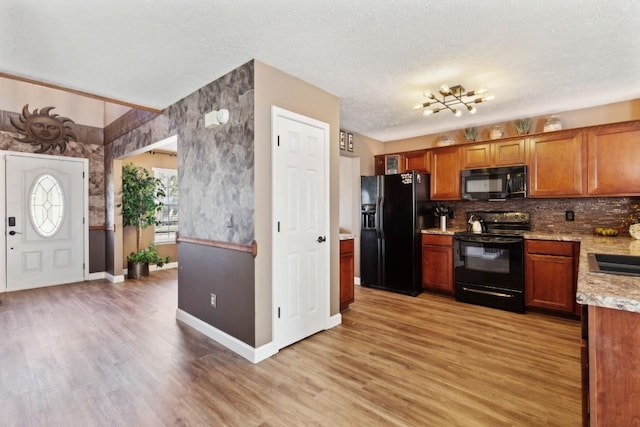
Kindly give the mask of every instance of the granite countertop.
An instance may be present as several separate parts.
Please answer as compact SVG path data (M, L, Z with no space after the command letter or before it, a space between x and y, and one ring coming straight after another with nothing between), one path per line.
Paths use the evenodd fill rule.
M640 241L628 236L607 237L583 234L556 232L534 232L525 233L524 238L529 239L564 241L573 242L580 242L580 251L576 298L578 303L635 312L640 312L640 277L618 275L594 272L589 271L588 253L602 253L640 256ZM438 228L420 230L424 234L431 234L452 235L457 231L467 231L463 229L450 228L443 232Z
M640 277L618 275L603 273L589 272L588 253L602 253L640 256L640 241L627 236L610 237L584 236L581 242L577 290L577 302L584 304L635 312L640 312Z
M428 229L422 229L421 232L423 234L431 234L448 235L452 235L456 232L461 231L466 231L462 229L449 228L448 227L446 231L441 231L440 228L432 228Z

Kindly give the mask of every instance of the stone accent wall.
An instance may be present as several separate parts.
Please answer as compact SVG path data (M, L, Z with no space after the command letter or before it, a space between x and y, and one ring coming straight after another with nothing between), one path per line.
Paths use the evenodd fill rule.
M254 210L254 62L250 61L170 106L159 115L127 133L105 146L105 170L107 186L107 222L112 225L115 200L113 185L113 159L123 157L127 154L173 135L178 135L178 163L180 206L180 236L245 244L250 244L254 238L253 218ZM227 124L209 129L204 128L204 114L222 108L227 108L231 117ZM228 228L227 221L231 214L232 226Z
M104 148L102 144L102 130L85 126L72 125L79 142L70 141L63 156L68 157L85 158L89 160L89 226L103 226L105 222L105 200L104 167L103 159L104 155ZM1 116L7 119L0 119L0 150L33 153L37 148L32 145L15 141L14 137L20 137L7 118L14 114L17 118L17 113L2 112ZM82 138L87 138L90 142L85 142Z
M441 202L446 206L454 207L455 219L448 221L449 227L466 228L466 220L468 213L478 211L525 211L530 212L533 232L591 233L594 228L599 226L616 228L620 226L623 219L628 215L629 205L633 198L621 197L619 198L585 198L563 199L530 199L511 200L500 202L471 202L467 201ZM565 213L568 209L575 212L575 222L565 221Z

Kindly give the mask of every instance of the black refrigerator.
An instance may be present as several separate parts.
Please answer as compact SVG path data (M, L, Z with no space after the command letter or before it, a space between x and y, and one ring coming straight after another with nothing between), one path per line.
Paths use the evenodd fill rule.
M429 203L429 175L412 171L406 173L390 175L366 176L361 177L361 262L360 267L361 285L392 291L414 296L422 292L421 229L434 227L433 205Z

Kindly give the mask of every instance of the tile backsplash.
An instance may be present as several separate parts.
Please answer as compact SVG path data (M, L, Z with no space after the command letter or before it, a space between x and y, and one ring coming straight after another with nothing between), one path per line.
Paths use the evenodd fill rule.
M465 201L437 202L454 208L455 218L448 220L448 227L461 228L466 227L466 220L468 213L478 211L521 211L530 212L531 216L532 231L541 232L591 233L594 227L600 226L618 228L629 212L630 202L638 203L638 198L621 197L617 198L609 197L603 198L546 199L517 199L500 202L485 202ZM565 221L565 211L574 211L575 221Z

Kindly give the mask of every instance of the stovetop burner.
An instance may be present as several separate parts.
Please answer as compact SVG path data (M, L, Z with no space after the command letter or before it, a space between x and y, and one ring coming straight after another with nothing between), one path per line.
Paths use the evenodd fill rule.
M521 236L526 232L531 230L530 217L530 212L492 211L468 212L467 221L467 231L455 234L471 235L470 234L490 236L496 235L503 236L507 235L514 236ZM471 218L480 220L483 224L483 233L472 233L471 228Z

